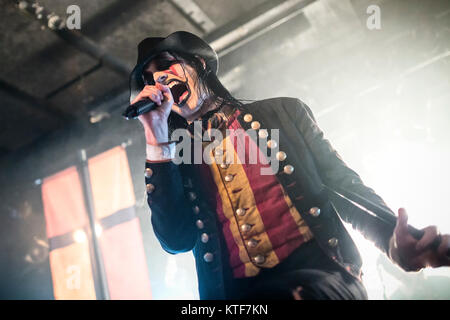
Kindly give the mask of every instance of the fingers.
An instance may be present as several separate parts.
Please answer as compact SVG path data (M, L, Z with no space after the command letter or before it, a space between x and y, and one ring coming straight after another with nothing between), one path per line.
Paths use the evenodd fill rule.
M167 99L167 101L173 101L173 97L169 87L160 83L156 83L156 87L159 89L162 94L163 98Z
M436 226L430 226L423 229L424 233L420 240L416 240L409 232L408 227L408 217L405 209L401 207L398 211L398 217L394 232L393 252L397 252L397 261L401 267L407 271L417 271L425 267L432 266L430 267L449 266L450 264L450 256L446 254L450 252L450 235L446 235L440 236ZM432 244L436 241L438 237L441 237L441 242L438 248L432 248Z
M405 209L401 207L398 211L398 217L395 229L394 230L394 235L395 243L397 246L401 246L410 245L416 241L413 238L409 233L408 228L408 217Z
M300 286L299 286L290 292L292 292L292 297L293 295L294 300L303 300L303 297L302 299L300 292L304 289Z
M408 216L406 210L403 208L399 208L398 213L398 217L396 227L397 230L406 231L407 231L408 228L407 227Z
M448 255L450 248L450 235L442 235L441 242L441 243L438 248L437 251L438 256L441 257L441 265L444 265L449 266L450 264L450 256Z
M429 246L435 239L438 235L438 230L436 226L430 226L423 229L424 233L424 234L421 239L417 242L416 246L416 250L421 251L429 247Z
M169 87L158 82L157 82L155 86L161 91L165 94L170 94L170 98L171 96L171 92Z
M432 265L432 261L429 250L424 252L420 254L417 254L409 259L405 271L412 272L417 272L424 268L428 267Z
M158 89L161 94L163 98L162 103L163 101L162 108L163 110L167 112L171 112L170 111L174 102L172 94L169 87L160 83L157 82L156 84L156 88Z
M153 101L154 101L159 107L164 99L163 92L155 86L146 85L144 88L132 102L132 104L143 99L148 98Z

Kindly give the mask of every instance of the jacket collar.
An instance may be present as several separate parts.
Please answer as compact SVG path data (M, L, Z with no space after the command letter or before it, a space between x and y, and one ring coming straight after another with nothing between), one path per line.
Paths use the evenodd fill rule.
M191 136L194 137L194 125L196 121L201 121L202 131L202 136L206 130L208 133L212 129L223 129L227 128L230 123L235 119L237 107L226 104L218 108L210 111L204 114L201 118L194 121L187 125L187 129Z

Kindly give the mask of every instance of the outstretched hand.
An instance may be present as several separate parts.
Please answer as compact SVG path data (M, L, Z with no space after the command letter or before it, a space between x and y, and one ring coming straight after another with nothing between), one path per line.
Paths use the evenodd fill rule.
M408 218L406 211L403 207L398 210L398 217L396 226L394 230L394 234L390 244L390 255L405 271L418 271L425 267L431 267L450 266L450 257L446 255L450 246L450 235L440 235L436 226L430 226L423 229L424 235L418 240L413 237L408 230L408 226L407 222ZM434 248L430 245L439 237L441 238L441 242L438 248Z

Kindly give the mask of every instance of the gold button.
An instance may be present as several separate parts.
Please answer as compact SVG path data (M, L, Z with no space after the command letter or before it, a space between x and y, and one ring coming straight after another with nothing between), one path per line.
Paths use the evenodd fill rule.
M264 263L265 261L265 257L262 255L258 255L253 258L253 259L255 263L260 264Z
M203 243L207 243L209 241L209 237L208 234L204 233L201 235L201 240Z
M148 168L146 168L145 171L145 177L150 178L153 174L153 173L152 169Z
M245 114L243 118L245 122L251 122L253 118L251 114Z
M236 210L236 214L240 216L244 216L246 212L247 211L243 208L239 208Z
M253 121L251 124L251 128L255 130L258 130L260 127L260 123L257 121Z
M334 238L329 239L328 242L329 246L334 247L336 247L338 244L338 239L333 237Z
M267 129L262 129L258 132L258 136L262 139L264 139L268 137L268 133Z
M196 225L198 229L202 229L204 228L204 224L202 220L197 220L196 223Z
M231 182L234 178L235 177L231 174L229 174L225 176L225 181L227 182Z
M209 262L208 263L213 261L214 257L212 253L208 252L203 256L205 262Z
M286 165L286 167L285 165L283 169L284 173L285 173L289 175L293 173L294 169L295 168L291 165Z
M220 167L223 169L227 169L229 166L230 165L226 163L222 163L221 165L220 163Z
M193 209L194 214L199 214L200 210L201 209L197 206L195 206L191 209Z
M249 224L245 224L241 225L241 231L246 232L251 231L249 230L253 227Z
M311 209L310 207L309 214L310 214L314 217L318 217L320 214L320 208L316 207L312 207Z
M147 193L149 193L149 194L153 192L155 190L155 186L152 184L147 184L146 187Z
M277 160L282 161L284 161L287 157L286 153L282 151L280 151L276 153L276 156Z
M247 246L251 248L255 248L258 244L258 241L255 239L251 239L247 241Z
M270 140L267 142L267 146L272 149L272 148L276 148L277 146L277 142L274 140Z
M189 199L192 201L196 200L197 196L194 192L189 192L188 195Z

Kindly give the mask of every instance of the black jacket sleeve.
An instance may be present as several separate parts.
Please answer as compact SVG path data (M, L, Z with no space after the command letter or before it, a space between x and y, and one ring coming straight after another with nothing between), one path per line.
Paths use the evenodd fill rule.
M323 183L332 188L345 189L362 196L393 214L392 210L386 205L382 198L375 193L372 189L364 185L359 175L354 171L348 167L327 139L324 138L324 134L317 124L312 112L309 107L298 99L293 99L288 102L296 106L286 106L286 111L291 112L296 126L304 138L306 143L312 154ZM350 204L344 200L333 199L333 203L341 217L346 222L351 223L353 228L359 231L368 239L374 242L376 246L384 252L388 254L389 246L389 241L393 233L394 226L390 225L376 217L355 206Z
M154 231L164 250L170 253L177 253L192 250L195 244L197 234L192 212L184 193L183 183L179 166L171 162L151 163L146 161L146 168L151 169L151 175L145 178L147 186L150 184L150 189L154 190L148 194L147 201L151 211L151 220Z

